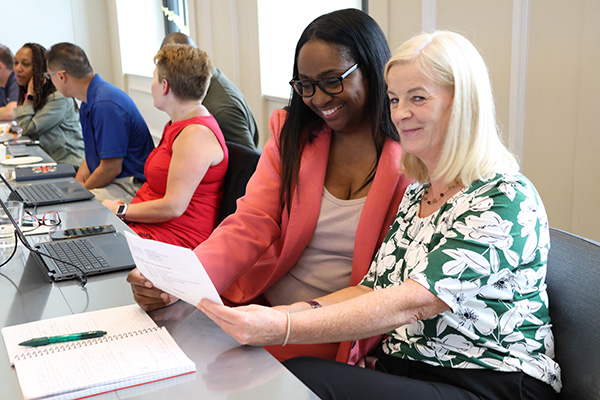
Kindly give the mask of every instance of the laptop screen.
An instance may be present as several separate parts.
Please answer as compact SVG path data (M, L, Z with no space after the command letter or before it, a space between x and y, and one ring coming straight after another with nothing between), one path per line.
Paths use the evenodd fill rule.
M66 260L61 260L47 254L42 253L38 250L33 248L29 243L22 230L7 206L4 199L9 199L12 189L4 177L0 173L0 177L3 182L5 187L1 188L3 193L0 196L0 207L6 215L13 226L17 237L29 251L38 255L48 257L73 266L81 272L77 277L83 287L87 282L87 277L84 271L83 271L77 266ZM7 197L6 193L10 193Z
M2 196L2 200L6 201L16 199L14 200L23 201L22 197L16 192L3 175L4 174L0 173L0 178L2 181L4 187L3 188L2 192L3 192Z

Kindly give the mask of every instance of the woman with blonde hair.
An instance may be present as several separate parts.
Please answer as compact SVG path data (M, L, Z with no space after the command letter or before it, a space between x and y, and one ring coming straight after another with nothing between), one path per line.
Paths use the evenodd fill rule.
M204 300L197 306L242 344L313 343L364 338L383 333L387 335L372 354L358 362L366 368L306 357L285 361L285 365L321 398L502 399L552 399L561 388L560 369L553 359L554 353L545 277L549 241L548 222L542 202L531 182L518 172L518 165L500 140L495 122L491 85L483 59L468 40L454 32L424 33L406 42L394 53L386 68L391 117L400 134L405 174L418 180L407 188L395 219L366 276L360 284L315 300L323 306L313 310L307 302L272 308L253 306L230 308Z

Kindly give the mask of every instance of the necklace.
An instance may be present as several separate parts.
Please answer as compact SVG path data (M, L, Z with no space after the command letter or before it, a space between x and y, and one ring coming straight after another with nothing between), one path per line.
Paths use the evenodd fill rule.
M435 204L446 195L446 194L459 186L459 183L456 181L449 185L448 187L445 191L440 193L439 196L436 197L432 199L429 199L429 194L430 185L425 191L423 197L423 199L428 205Z

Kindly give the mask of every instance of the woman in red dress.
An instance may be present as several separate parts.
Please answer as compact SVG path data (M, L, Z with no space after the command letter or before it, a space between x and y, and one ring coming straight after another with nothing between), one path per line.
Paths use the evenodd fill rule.
M128 205L121 201L106 200L102 203L129 224L132 229L142 237L191 248L195 247L206 239L215 227L223 191L223 183L228 164L228 154L223 135L216 121L202 103L210 81L212 66L205 52L191 46L172 44L162 48L155 57L156 66L151 89L155 107L167 113L171 119L166 125L159 144L146 160L144 173L147 181L138 191L132 202Z

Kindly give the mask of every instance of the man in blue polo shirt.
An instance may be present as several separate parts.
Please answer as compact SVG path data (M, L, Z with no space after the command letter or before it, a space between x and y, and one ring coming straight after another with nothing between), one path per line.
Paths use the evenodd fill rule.
M60 43L51 47L46 57L48 72L55 87L66 97L75 97L82 101L80 108L80 118L85 148L85 159L78 169L76 179L87 188L92 190L99 200L112 199L122 199L127 202L132 200L136 191L144 182L144 164L149 153L155 148L146 124L132 99L124 92L95 74L84 51L79 47L70 43Z
M15 117L14 111L16 107L18 99L18 86L13 69L13 55L9 48L0 44L0 120L13 120Z

